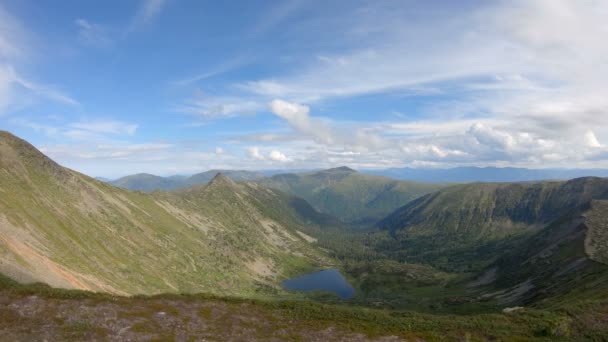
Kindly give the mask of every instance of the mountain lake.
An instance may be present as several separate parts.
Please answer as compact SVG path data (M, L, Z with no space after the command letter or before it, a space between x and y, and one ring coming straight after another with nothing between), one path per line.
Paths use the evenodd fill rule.
M355 292L354 289L337 269L328 269L289 279L283 282L283 287L288 290L295 291L324 291L333 293L342 299L349 299L353 297Z

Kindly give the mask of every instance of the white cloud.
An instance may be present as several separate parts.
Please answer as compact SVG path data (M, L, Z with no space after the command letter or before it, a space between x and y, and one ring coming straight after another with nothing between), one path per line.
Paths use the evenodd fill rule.
M78 106L79 102L70 96L52 86L41 84L27 79L22 76L9 64L4 64L0 63L0 114L13 105L19 106L26 105L39 99L45 99L71 106Z
M88 46L98 47L102 48L112 45L112 39L111 39L107 28L103 26L82 18L80 18L74 21L78 29L78 38L81 43Z
M107 144L46 144L39 147L41 151L60 163L66 166L94 176L105 176L111 178L142 172L146 172L160 175L189 174L200 172L210 169L229 169L237 162L236 157L226 154L218 155L214 153L202 152L196 147L180 144L173 144L161 142L134 143L120 142L114 142Z
M276 165L305 168L346 164L356 167L487 165L548 166L608 165L608 151L602 138L608 135L608 69L603 67L608 59L608 22L608 3L589 0L517 0L476 3L475 8L447 3L430 11L423 7L404 6L402 2L376 2L371 5L354 4L338 16L333 11L341 6L331 6L309 18L309 11L292 16L304 2L292 1L266 14L275 18L257 28L259 35L281 25L277 43L289 42L283 55L273 56L283 65L264 71L276 73L226 86L208 87L205 93L199 91L175 108L205 122L212 119L254 114L268 108L282 123L279 129L269 128L267 132L250 132L244 137L231 137L205 147L205 151L182 151L173 146L146 153L148 146L105 144L107 140L128 138L137 132L137 125L109 120L71 123L55 127L27 122L15 123L45 134L65 135L78 140L95 140L95 146L86 146L64 159L72 162L97 158L129 162L130 167L151 167L153 160L171 161L181 170L187 170L189 161L231 167L258 168ZM22 38L23 27L0 8L0 112L20 101L29 102L40 98L75 106L78 102L52 86L32 81L19 62L28 52ZM377 93L412 97L434 95L439 99L419 109L408 107L406 99L402 108L368 107L367 118L392 110L401 113L385 122L371 121L361 122L332 119L331 109L342 100ZM140 29L160 15L166 0L142 1L130 29ZM237 68L247 60L238 58L173 83L186 86ZM81 18L77 23L81 43L104 39L105 27ZM219 146L225 142L250 158L233 158Z
M248 155L251 159L258 160L265 160L265 158L260 151L259 147L255 146L253 147L248 147L247 150Z
M113 134L134 135L139 125L127 123L119 121L107 120L106 121L100 120L96 121L88 121L71 123L69 126L73 128L78 130L87 131L92 133L105 134Z
M284 143L293 142L299 140L308 140L309 138L303 135L297 133L293 133L257 133L244 135L235 137L230 139L233 142L247 142L268 143L273 142L277 143L281 142Z
M443 91L459 93L451 101L428 106L414 113L416 120L408 120L407 113L399 116L404 120L385 123L346 123L311 117L308 106L282 100L271 101L270 108L273 113L284 120L302 137L308 137L314 144L334 148L344 148L362 153L361 160L380 154L400 164L441 163L445 165L463 163L500 163L531 166L581 165L608 155L597 152L605 147L596 138L608 135L608 69L599 67L608 59L608 46L604 42L608 32L608 3L590 0L577 1L555 0L521 1L485 3L472 11L451 7L445 11L422 12L423 20L415 20L408 6L388 6L379 3L329 22L341 29L325 30L324 47L331 44L332 32L341 32L336 41L339 53L317 53L307 63L287 73L242 83L240 87L262 98L282 98L314 106L336 98L430 87L441 95ZM323 17L310 22L323 28ZM308 30L305 22L299 25L302 31ZM283 141L273 137L265 142ZM260 132L259 138L271 136ZM373 107L367 115L375 115Z
M281 162L287 162L292 160L289 158L284 154L279 151L275 150L274 150L270 152L269 157L271 160Z
M515 139L512 135L505 132L499 131L492 128L479 123L475 123L468 131L467 133L473 136L480 144L488 146L495 149L504 150L508 150L514 147L515 143Z
M129 27L128 32L131 32L137 30L146 25L155 19L161 12L167 1L165 0L141 0L140 6L139 6L135 15L132 20L131 24Z
M6 110L17 102L16 98L16 74L13 66L14 62L26 55L22 41L24 34L24 30L18 21L0 5L0 115L4 114Z
M604 42L608 29L608 3L590 0L575 1L555 0L488 2L471 8L447 5L444 9L418 12L410 6L380 2L367 6L353 5L346 14L336 17L331 8L324 12L285 27L281 37L307 42L311 32L325 31L319 45L306 46L306 53L282 73L238 83L229 90L231 96L201 96L184 106L185 111L206 118L228 117L262 110L260 103L269 103L270 111L285 122L293 132L259 132L233 139L238 143L253 141L268 151L276 150L294 157L293 163L314 162L316 158L329 164L339 161L383 165L421 165L494 164L536 166L583 165L593 158L597 160L608 154L599 153L604 147L597 138L608 135L608 69L599 67L608 59L608 46ZM441 99L409 113L399 107L399 120L388 122L333 121L325 103L337 98L348 98L377 93L397 93L409 96L437 95ZM325 107L325 117L311 115L309 105L316 109ZM367 116L373 116L380 110L370 106ZM357 158L340 152L358 153ZM318 151L307 159L308 151ZM312 51L306 63L300 62Z
M447 157L460 157L469 155L466 152L458 150L451 150L447 148L438 146L433 144L406 144L401 148L405 155L412 159L433 160L439 160L444 159Z
M24 57L26 54L23 44L26 34L24 29L21 23L0 5L0 61L20 57Z
M584 135L585 145L589 147L602 147L602 146L596 137L592 130L587 130Z
M490 74L500 74L515 62L524 65L516 50L510 49L501 40L483 33L475 31L475 27L489 24L480 22L470 14L458 13L459 19L445 18L438 14L425 17L424 21L407 20L409 7L385 9L395 13L382 13L381 5L374 11L361 11L348 14L353 18L335 32L352 34L350 26L367 31L372 26L380 33L372 39L361 38L360 44L351 48L349 52L325 55L321 58L311 59L308 64L296 73L285 76L246 82L243 87L255 93L266 96L281 97L303 102L308 102L337 97L346 97L398 89L417 88L421 85L437 82ZM376 17L372 23L368 15ZM397 16L404 16L401 20L397 20Z
M1 116L5 111L13 102L13 81L14 83L13 76L11 70L4 67L0 64L0 114Z
M298 104L276 99L271 102L269 106L272 113L286 121L293 129L302 134L311 137L315 142L330 146L338 145L348 147L352 149L360 149L365 150L378 148L385 142L371 131L360 128L354 129L345 128L338 130L331 127L321 119L310 117L309 112L309 107Z
M22 77L18 74L11 68L8 70L8 74L12 77L12 82L17 85L27 90L31 93L50 100L72 106L78 106L79 102L73 98L61 91L52 86L37 83L26 79Z
M142 143L138 144L130 144L125 146L107 145L102 144L95 147L99 150L113 150L119 148L127 151L136 152L149 152L169 149L175 146L174 144L164 143Z
M298 131L313 136L322 142L330 144L333 142L333 138L331 130L322 121L310 118L309 113L309 107L277 99L272 101L270 104L270 109L274 114L283 119L291 126Z
M77 101L54 86L48 85L32 80L30 77L24 76L22 65L26 61L30 60L32 52L28 44L30 40L30 35L22 24L13 16L0 5L0 115L5 114L12 108L22 108L40 100L48 100L72 106L79 105Z
M199 89L194 92L194 97L174 107L176 111L192 115L201 119L213 119L231 117L241 115L249 115L254 114L260 109L264 108L264 105L258 101L251 99L227 96L219 97L208 95Z
M232 71L241 67L245 65L251 61L251 58L243 56L239 56L222 63L211 69L204 72L199 73L192 76L177 80L170 83L171 85L178 86L187 86L199 82L203 80L223 74Z
M273 109L295 129L299 129L300 133L305 132L309 139L258 139L254 141L263 142L268 150L278 150L279 145L283 154L297 156L290 164L294 167L325 167L345 164L361 168L369 168L431 165L435 167L446 167L460 165L480 165L538 167L558 167L566 164L582 166L592 163L597 167L608 164L608 159L601 165L597 161L608 156L601 144L584 130L575 127L566 135L547 134L535 125L509 120L488 119L476 121L471 119L446 121L436 125L432 122L394 123L366 123L367 127L347 125L343 122L332 122L331 139L319 139L312 135L316 127L310 124L310 115L308 107L282 101L274 103ZM358 131L369 132L365 139L356 139ZM330 128L325 122L321 121L325 128ZM263 154L257 149L259 156L263 159ZM369 140L369 136L374 137L377 141ZM586 141L580 138L586 134ZM264 159L273 160L269 157Z
M140 15L144 21L148 21L152 19L158 15L166 1L167 0L143 0L143 2L138 15Z
M250 31L254 35L260 35L266 33L271 29L282 23L301 8L306 2L302 0L288 0L284 1L271 3L272 8L264 12L264 14L258 24Z
M56 138L66 137L72 140L77 140L82 143L87 142L106 142L111 141L116 138L123 138L127 136L133 136L136 132L138 125L110 120L84 121L76 122L62 123L63 119L55 119L55 123L48 123L51 118L47 117L46 120L26 118L9 117L8 122L13 125L27 128L39 133L44 133L46 136ZM108 145L97 145L101 149ZM139 145L133 145L134 148Z
M446 11L423 12L423 20L414 20L410 6L389 6L379 3L366 10L354 10L339 22L342 26L332 31L341 33L334 37L328 29L324 41L326 45L334 38L336 46L344 46L344 40L352 36L357 43L348 45L347 52L318 55L294 73L246 82L244 88L264 96L287 98L303 103L336 97L343 97L416 87L432 83L482 77L494 77L494 81L483 84L473 84L468 87L501 90L540 90L545 82L602 80L594 71L606 60L608 48L604 42L608 27L604 19L608 13L608 5L604 2L589 0L576 1L558 0L520 1L482 3L473 11L451 7ZM322 18L308 24L317 26L323 24Z
M38 133L42 133L48 136L52 136L57 134L60 130L59 128L49 125L43 124L26 119L22 118L13 118L8 121L12 124L19 126L28 128L33 130Z

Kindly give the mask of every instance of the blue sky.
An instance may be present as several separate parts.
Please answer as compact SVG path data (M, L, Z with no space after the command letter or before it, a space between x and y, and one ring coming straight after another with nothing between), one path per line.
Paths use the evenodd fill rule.
M0 127L23 137L61 164L94 176L114 177L143 171L160 175L187 174L214 168L265 169L319 168L346 165L356 168L419 167L450 167L459 165L545 167L608 167L608 88L607 3L598 1L539 0L529 1L317 1L313 0L241 1L135 0L121 1L52 1L6 0L0 3Z

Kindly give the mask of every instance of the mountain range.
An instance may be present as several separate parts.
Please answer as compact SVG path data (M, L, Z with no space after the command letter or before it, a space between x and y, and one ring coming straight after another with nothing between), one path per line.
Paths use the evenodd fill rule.
M211 181L216 174L221 173L235 181L242 181L259 179L264 177L262 173L240 170L211 170L188 176L177 176L164 177L143 173L126 176L115 180L101 179L118 187L136 191L144 191L148 192L158 190L172 190L197 185L205 184Z
M188 177L163 177L146 174L138 174L124 177L110 182L110 184L131 190L147 191L164 190L171 190L208 183L218 171L235 181L253 181L264 186L274 188L302 198L309 202L316 210L333 216L348 223L367 224L374 223L405 203L422 195L438 189L445 185L439 184L399 181L385 177L365 174L346 167L339 167L325 170L294 173L281 173L266 177L261 173L249 171L219 170L211 170Z
M514 305L527 305L545 298L586 294L601 293L608 287L608 204L608 178L585 177L566 181L553 181L525 183L473 183L453 186L422 197L405 205L379 223L383 236L376 248L393 259L426 264L451 272L456 271L478 274L478 279L471 282L471 287L484 289L483 297Z
M137 327L142 334L163 326L167 313L180 320L175 326L189 326L180 308L193 306L198 314L211 298L193 294L205 293L231 310L220 315L222 322L248 322L257 333L261 324L285 327L294 322L308 322L297 330L341 328L351 340L356 332L391 334L403 338L485 340L494 339L599 340L608 335L608 300L608 178L593 177L546 181L450 184L410 182L361 173L346 167L263 177L247 173L214 172L197 177L172 177L172 181L190 184L166 191L131 191L60 166L24 140L0 130L0 300L7 308L0 308L0 330L14 333L22 316L60 332L59 337L74 338L65 319L46 320L40 312L57 312L57 302L70 297L78 303L72 310L102 310L129 312L124 330L154 319L153 327ZM293 276L324 268L339 268L356 289L356 296L347 303L324 293L301 294L284 290L280 284ZM64 292L31 283L87 292ZM212 311L201 315L206 322L216 314ZM109 293L112 298L90 293ZM146 309L141 315L133 307ZM263 324L256 315L264 313Z
M549 180L565 180L569 179L589 176L608 177L608 169L553 169L549 168L541 169L535 169L508 167L456 167L454 168L441 169L433 168L395 168L372 170L365 170L364 172L398 179L422 182L456 183L471 182L515 182Z
M589 176L608 177L608 169L563 169L555 168L535 169L508 167L457 167L448 169L425 168L399 168L377 169L364 169L358 171L364 174L381 176L398 180L428 183L456 183L479 182L519 182L549 180L565 180ZM235 170L210 170L191 176L184 176L178 175L163 177L143 173L123 177L113 180L102 177L95 178L118 186L132 190L148 191L161 190L169 190L208 182L216 173L221 172L236 181L253 180L285 174L309 174L324 171L322 170L292 170L288 172L284 170L261 170L257 171Z

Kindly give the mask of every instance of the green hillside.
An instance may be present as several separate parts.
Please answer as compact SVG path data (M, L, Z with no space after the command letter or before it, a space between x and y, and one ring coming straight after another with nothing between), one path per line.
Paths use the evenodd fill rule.
M511 183L477 183L453 186L422 197L405 205L379 223L379 227L385 231L388 236L379 248L387 251L397 258L430 263L437 266L464 270L482 267L511 246L525 240L528 236L545 227L563 215L574 212L594 199L608 199L608 179L588 177L561 182Z
M340 167L316 172L280 174L259 181L261 184L281 190L303 198L320 211L334 216L346 222L364 224L373 224L404 204L420 196L444 187L444 185L399 181L384 177L362 174L346 167Z
M279 281L294 272L329 262L300 232L304 229L304 220L314 225L314 217L302 218L301 208L291 208L292 198L275 190L264 188L256 184L237 184L224 176L217 176L210 184L175 193L158 193L147 194L119 189L60 166L45 156L28 143L6 132L0 132L0 272L23 282L41 281L56 287L83 289L121 294L151 294L165 292L185 293L202 292L225 294L245 294L279 289Z
M91 339L185 339L192 338L266 340L457 340L554 341L584 340L601 341L608 333L608 322L601 319L608 311L608 180L590 177L563 182L513 183L482 183L451 186L410 201L380 222L378 231L355 230L328 213L319 212L304 199L263 185L268 180L240 183L218 173L208 183L174 191L134 192L120 189L59 166L28 143L8 133L0 132L0 323L0 334L16 341L42 336L52 340ZM410 184L359 174L345 167L313 173L273 176L273 186L280 184L292 193L317 185L320 193L339 194L352 202L332 201L350 210L364 202L359 199L385 186L364 208L399 200ZM326 266L338 267L357 290L354 298L344 302L326 293L295 293L282 290L279 283L288 277ZM134 294L155 296L121 297Z
M569 214L563 216L522 243L514 246L489 267L480 279L485 277L485 281L479 284L472 282L477 287L486 291L483 297L505 303L526 305L546 302L552 304L555 300L570 302L576 300L593 298L605 294L608 287L608 261L606 257L608 250L608 200L594 200Z

